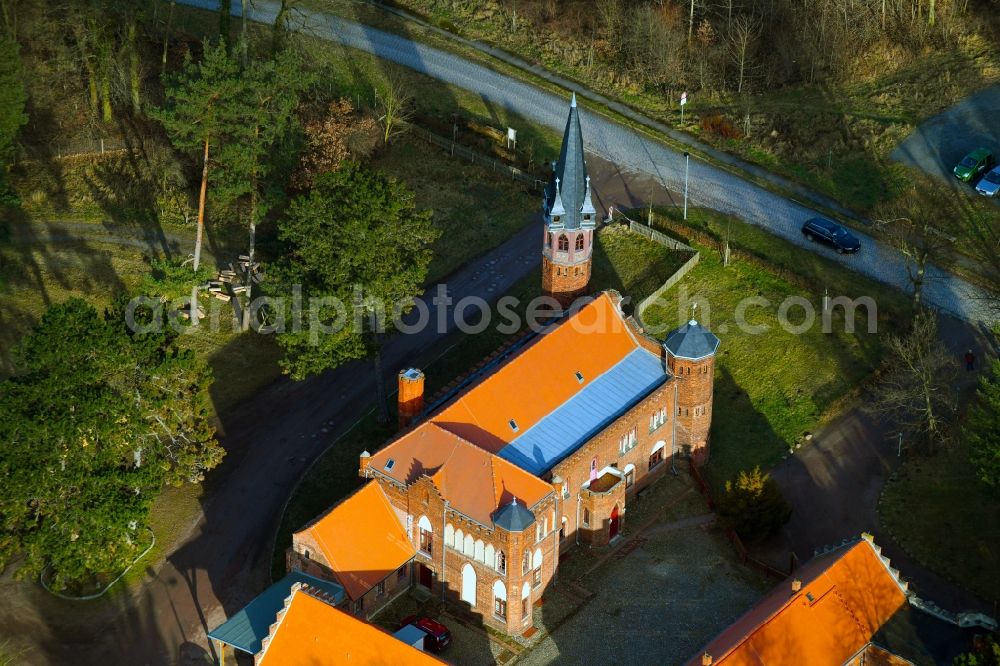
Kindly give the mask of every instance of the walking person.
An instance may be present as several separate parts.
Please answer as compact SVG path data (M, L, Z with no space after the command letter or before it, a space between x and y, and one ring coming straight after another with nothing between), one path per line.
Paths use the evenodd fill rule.
M974 370L975 362L976 357L972 350L968 349L964 357L966 369L967 372L970 372Z

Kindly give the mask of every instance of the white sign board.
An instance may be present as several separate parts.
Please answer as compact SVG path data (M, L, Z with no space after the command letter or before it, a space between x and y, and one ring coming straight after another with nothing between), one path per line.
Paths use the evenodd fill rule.
M512 146L516 147L516 130L513 128L508 128L507 133L507 144L508 148Z
M684 106L687 102L687 92L683 92L680 98L680 105Z

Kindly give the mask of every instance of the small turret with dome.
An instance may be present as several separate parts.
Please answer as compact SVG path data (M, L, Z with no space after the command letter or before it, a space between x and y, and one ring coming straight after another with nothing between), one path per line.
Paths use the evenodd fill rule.
M714 384L714 358L720 342L719 338L695 319L693 311L691 320L669 333L664 342L666 354L667 367L675 382L680 382L675 393L677 400L674 415L677 421L677 440L684 452L689 453L697 464L703 464L708 458Z

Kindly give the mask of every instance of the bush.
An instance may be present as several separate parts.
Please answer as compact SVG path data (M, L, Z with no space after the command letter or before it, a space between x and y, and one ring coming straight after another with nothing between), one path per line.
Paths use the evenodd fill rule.
M758 465L751 472L741 471L734 480L726 482L724 494L718 502L716 511L721 522L728 529L734 529L744 541L751 542L762 540L776 533L791 517L792 508L782 495L775 481L761 471Z
M717 114L701 118L701 126L704 131L728 139L738 139L742 137L742 132L729 120L724 116L720 114Z
M971 652L961 654L954 659L953 666L1000 666L1000 645L995 638L990 637L986 639Z

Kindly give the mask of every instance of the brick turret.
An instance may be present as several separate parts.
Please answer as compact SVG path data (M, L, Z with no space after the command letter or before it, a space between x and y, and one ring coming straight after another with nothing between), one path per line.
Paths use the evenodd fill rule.
M696 464L703 464L708 458L714 382L714 361L719 339L693 319L686 324L671 332L667 337L665 343L667 366L677 385L676 425L677 441L683 451L690 454Z
M543 199L544 234L543 238L542 285L544 294L554 297L565 309L577 297L585 294L590 280L594 230L596 226L596 212L593 206L590 179L587 175L579 116L574 93L564 134L559 160L553 166L552 180L546 188Z

